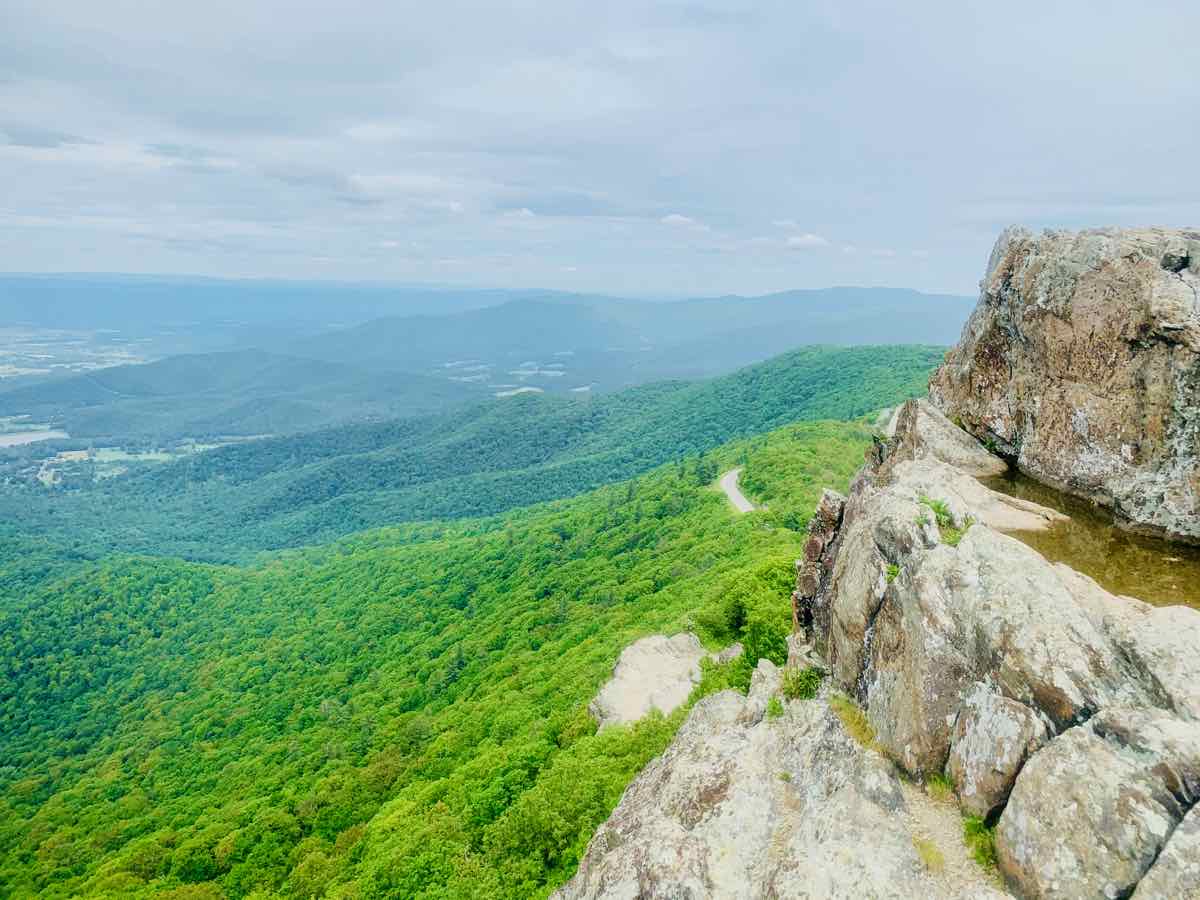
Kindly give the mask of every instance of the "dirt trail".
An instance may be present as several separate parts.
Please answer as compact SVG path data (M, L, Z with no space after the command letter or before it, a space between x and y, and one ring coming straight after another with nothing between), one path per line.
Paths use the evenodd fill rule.
M932 842L944 857L944 867L941 872L931 873L943 883L946 897L966 897L984 900L1007 900L1012 896L1004 891L998 878L982 869L974 860L963 839L962 818L956 803L951 799L942 800L931 797L919 787L910 783L901 782L909 817L909 825L915 839L923 839Z

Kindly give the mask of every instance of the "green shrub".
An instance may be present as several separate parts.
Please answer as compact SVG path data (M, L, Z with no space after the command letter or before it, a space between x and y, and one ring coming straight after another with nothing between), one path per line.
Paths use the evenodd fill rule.
M784 713L784 708L778 697L772 696L769 701L766 710L766 717L769 719L775 719L781 717Z
M953 516L946 502L942 500L936 500L924 495L919 497L919 502L932 510L934 514L939 528L953 525Z
M965 517L960 527L955 524L954 517L945 501L933 499L927 496L923 495L919 497L919 502L931 509L934 514L942 543L952 547L957 547L966 532L975 521L969 516ZM928 524L928 517L923 517L917 520L920 525Z
M892 583L898 576L901 568L895 564L888 564L886 578L888 584Z
M809 700L815 698L820 688L820 684L826 673L818 667L809 667L802 669L795 667L790 667L784 670L782 682L782 693L789 699L796 699Z
M996 866L995 827L988 827L982 818L974 816L968 816L964 818L963 828L964 842L970 851L972 856L981 867L988 870L994 870Z

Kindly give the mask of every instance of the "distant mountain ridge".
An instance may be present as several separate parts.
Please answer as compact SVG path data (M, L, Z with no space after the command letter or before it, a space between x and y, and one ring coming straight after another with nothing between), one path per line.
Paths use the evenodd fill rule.
M572 389L587 386L611 390L664 379L710 377L761 361L804 343L849 346L907 343L950 346L957 338L974 302L968 298L898 289L835 288L809 291L793 291L753 298L727 297L657 302L589 297L515 299L504 304L442 316L385 317L351 328L308 337L288 345L285 350L296 355L384 370L401 369L429 374L466 359L479 363L492 383L512 382L545 390ZM512 369L524 362L561 367L565 373L525 375Z

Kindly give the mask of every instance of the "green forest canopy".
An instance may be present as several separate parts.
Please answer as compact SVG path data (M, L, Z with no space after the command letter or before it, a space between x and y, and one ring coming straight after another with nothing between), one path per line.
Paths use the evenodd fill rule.
M624 645L648 633L694 627L711 648L741 639L751 657L783 658L790 621L788 598L804 522L822 486L844 487L870 440L862 425L823 422L790 425L571 499L485 518L377 529L327 546L272 555L247 568L132 556L21 568L5 560L5 575L22 587L0 607L0 786L0 892L6 896L456 898L542 897L571 874L589 838L636 772L668 743L682 713L596 734L585 707ZM771 510L736 516L710 482L712 471L743 464L747 485ZM746 662L707 673L704 690L746 682Z

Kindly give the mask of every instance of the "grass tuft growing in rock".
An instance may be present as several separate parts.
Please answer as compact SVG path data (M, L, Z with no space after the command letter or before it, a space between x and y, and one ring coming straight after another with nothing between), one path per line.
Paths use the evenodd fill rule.
M951 781L946 775L939 773L928 776L925 782L925 788L928 795L933 799L940 802L949 801L953 796L953 787Z
M890 585L898 576L901 568L896 564L887 564L886 580Z
M766 717L769 719L775 719L781 717L784 713L784 708L778 697L772 696L768 702L766 709Z
M913 836L912 843L923 865L927 871L936 874L942 872L945 867L945 856L933 841L925 837Z
M803 669L792 667L785 669L782 681L782 693L789 699L796 699L809 700L815 698L820 688L820 684L826 674L820 667L811 666Z
M942 542L950 547L957 547L966 532L975 521L969 516L965 517L961 526L956 526L953 516L946 502L942 500L938 500L922 495L919 499L919 503L926 506L933 512ZM928 517L918 520L918 524L928 524Z
M879 750L876 735L864 711L852 699L840 694L833 694L829 700L831 710L835 713L850 736L863 747L869 750Z
M982 818L967 815L964 819L963 828L964 842L970 851L972 856L979 865L988 871L994 871L996 867L995 832L995 826L988 827Z

